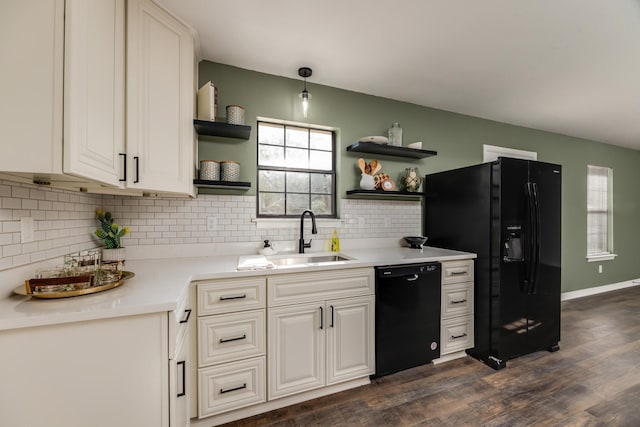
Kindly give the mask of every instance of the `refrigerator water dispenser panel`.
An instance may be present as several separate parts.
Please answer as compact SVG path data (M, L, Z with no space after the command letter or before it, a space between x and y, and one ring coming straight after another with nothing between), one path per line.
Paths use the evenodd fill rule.
M521 231L521 225L515 225L511 226L506 226L506 238L504 242L504 253L503 260L506 262L522 262L523 260L522 244Z

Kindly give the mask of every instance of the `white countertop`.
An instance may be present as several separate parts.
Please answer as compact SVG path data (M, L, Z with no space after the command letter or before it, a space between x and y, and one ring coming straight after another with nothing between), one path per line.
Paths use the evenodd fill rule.
M264 270L237 271L238 255L181 258L133 260L126 261L125 270L134 272L135 276L116 288L95 294L69 298L55 299L40 299L16 295L5 295L0 300L0 330L39 326L175 310L180 299L188 289L189 284L193 281L221 278L290 273L306 271L375 266L476 258L476 254L429 247L422 249L411 249L402 247L372 249L353 249L339 252L353 259L327 265L320 265L308 267L294 267L290 266Z

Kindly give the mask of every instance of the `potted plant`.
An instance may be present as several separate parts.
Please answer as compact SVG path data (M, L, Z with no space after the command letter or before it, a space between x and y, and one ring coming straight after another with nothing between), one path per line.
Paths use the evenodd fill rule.
M100 229L95 230L95 235L104 241L105 246L102 257L103 261L125 261L125 249L121 244L121 237L129 233L129 227L120 227L114 220L110 212L105 212L101 209L96 209L96 218L100 224Z

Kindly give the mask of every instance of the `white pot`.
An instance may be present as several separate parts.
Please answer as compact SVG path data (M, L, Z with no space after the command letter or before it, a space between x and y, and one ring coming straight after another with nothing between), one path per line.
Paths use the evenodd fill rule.
M374 190L375 188L375 181L374 176L362 173L361 177L360 186L361 189L368 190Z
M125 261L126 257L125 247L115 248L111 249L103 248L102 251L102 261Z

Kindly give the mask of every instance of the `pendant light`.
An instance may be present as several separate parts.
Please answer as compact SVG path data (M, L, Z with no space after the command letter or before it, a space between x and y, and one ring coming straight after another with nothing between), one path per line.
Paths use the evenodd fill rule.
M309 99L311 96L307 90L306 83L306 79L312 75L312 69L308 67L301 67L298 70L298 75L304 79L304 89L299 95L302 100L303 117L304 115L305 119L308 115Z

